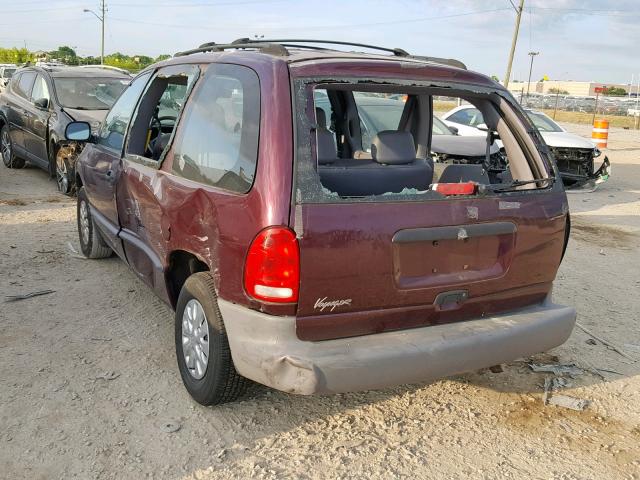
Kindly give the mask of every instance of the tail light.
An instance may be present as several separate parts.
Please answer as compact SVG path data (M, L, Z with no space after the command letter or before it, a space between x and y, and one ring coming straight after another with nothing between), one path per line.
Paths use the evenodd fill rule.
M246 291L250 296L263 301L282 303L292 303L297 302L299 289L299 248L295 233L284 227L270 227L261 231L252 242L245 262L244 283Z
M477 184L473 182L467 182L463 183L436 183L431 186L431 190L435 191L444 195L471 195L476 194Z

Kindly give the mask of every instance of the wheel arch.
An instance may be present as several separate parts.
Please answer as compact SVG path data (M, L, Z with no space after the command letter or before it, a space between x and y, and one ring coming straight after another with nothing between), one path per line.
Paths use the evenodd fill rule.
M169 254L168 261L168 266L165 273L165 278L167 286L167 290L172 307L175 309L181 289L188 278L196 272L210 271L209 266L198 256L191 252L183 250L174 250Z

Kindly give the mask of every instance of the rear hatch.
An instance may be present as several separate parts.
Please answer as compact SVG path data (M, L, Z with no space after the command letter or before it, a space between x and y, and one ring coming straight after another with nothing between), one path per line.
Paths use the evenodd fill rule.
M313 106L302 80L295 87L298 104L305 114L298 114L296 178L291 224L297 234L300 250L300 289L297 310L297 334L300 339L316 341L467 320L517 309L542 302L550 291L563 253L567 208L566 197L559 181L543 188L458 197L433 196L431 192L406 191L356 198L344 198L326 189L319 181L319 168L313 153L315 144Z
M357 335L464 320L516 309L542 301L549 292L562 256L565 222L563 194L513 196L506 200L490 199L420 202L302 205L298 215L303 230L300 238L301 274L297 327L300 339L317 340Z

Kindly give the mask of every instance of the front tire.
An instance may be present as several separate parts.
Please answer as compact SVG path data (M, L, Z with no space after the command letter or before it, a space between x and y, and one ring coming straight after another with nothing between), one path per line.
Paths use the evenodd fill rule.
M220 404L236 400L245 390L249 381L237 373L234 366L224 324L217 303L213 278L209 272L199 272L189 277L181 290L176 308L175 329L176 352L179 370L185 387L191 396L199 403L206 406Z
M25 166L25 160L21 158L16 157L11 140L9 126L5 124L0 131L0 148L4 164L7 168L20 169Z
M75 192L75 182L74 180L75 174L74 170L69 161L69 159L64 156L62 150L57 151L55 163L55 173L58 189L62 194L69 196L73 196Z
M91 214L91 210L84 187L78 192L77 209L77 223L81 250L84 256L91 259L105 258L111 256L113 252L110 247L106 244L96 226Z

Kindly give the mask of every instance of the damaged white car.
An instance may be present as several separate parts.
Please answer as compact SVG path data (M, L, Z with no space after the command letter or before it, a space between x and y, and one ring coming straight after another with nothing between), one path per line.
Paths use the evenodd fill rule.
M579 186L589 183L601 183L607 180L611 173L611 166L607 156L598 169L594 168L595 159L601 156L601 152L590 140L568 132L543 112L524 109L532 123L539 131L549 148L555 159L564 184L568 186ZM468 136L486 137L486 126L481 112L472 105L461 105L442 115L442 119L447 125L456 129L459 135Z

